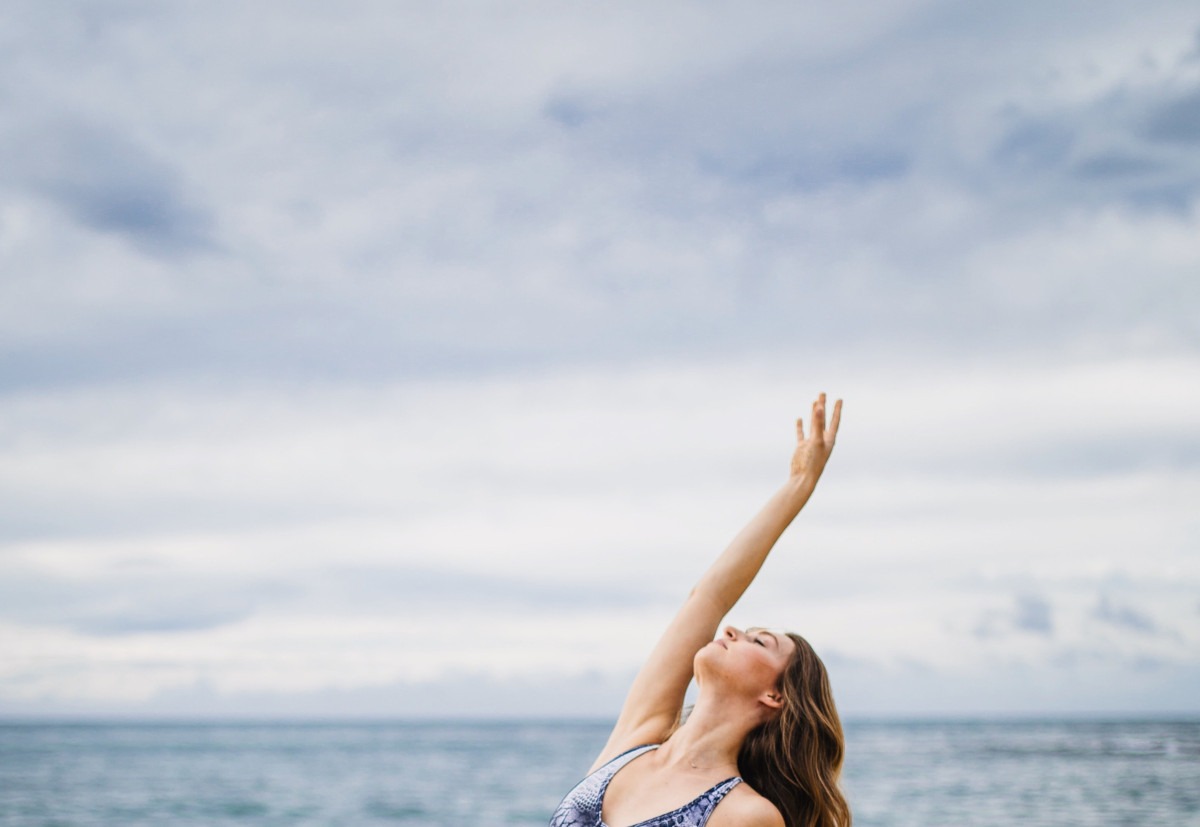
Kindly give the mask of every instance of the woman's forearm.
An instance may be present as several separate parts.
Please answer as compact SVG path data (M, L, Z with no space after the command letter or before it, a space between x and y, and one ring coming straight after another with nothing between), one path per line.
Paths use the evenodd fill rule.
M797 446L793 454L789 479L771 498L722 553L697 584L692 594L712 601L723 617L733 607L754 579L772 548L812 495L833 449L840 422L842 403L839 399L834 406L832 420L826 430L826 397L823 392L813 405L810 433L806 439L802 419L796 421Z
M801 510L812 494L814 486L806 480L793 477L784 484L736 536L696 584L693 594L713 602L725 613L732 609L754 579L773 547Z

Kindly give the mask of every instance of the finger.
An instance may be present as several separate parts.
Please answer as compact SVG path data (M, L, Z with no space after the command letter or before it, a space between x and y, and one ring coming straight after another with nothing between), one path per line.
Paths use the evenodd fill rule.
M812 427L812 436L818 440L823 440L824 436L825 418L825 395L823 392L813 406Z
M804 442L804 432L803 419L799 417L796 421L797 442Z
M839 428L843 400L838 399L835 403L828 433L828 440L831 444L836 440L836 436Z

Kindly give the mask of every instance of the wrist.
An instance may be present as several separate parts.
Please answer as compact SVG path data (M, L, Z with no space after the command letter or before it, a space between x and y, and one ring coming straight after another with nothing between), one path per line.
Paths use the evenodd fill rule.
M790 476L784 486L785 491L788 493L789 498L799 500L801 505L809 498L815 489L816 484L816 480L810 478L805 475Z

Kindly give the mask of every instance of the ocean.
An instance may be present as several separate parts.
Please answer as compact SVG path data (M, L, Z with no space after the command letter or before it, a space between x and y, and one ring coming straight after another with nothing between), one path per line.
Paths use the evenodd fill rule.
M558 801L581 777L606 738L604 722L522 722L236 723L0 723L0 827L227 825L250 827L320 825L466 827L545 825ZM1089 825L1152 825L1200 827L1200 721L968 721L946 722L849 721L844 784L858 827L934 827L938 825L1020 825L1024 827L1085 827Z

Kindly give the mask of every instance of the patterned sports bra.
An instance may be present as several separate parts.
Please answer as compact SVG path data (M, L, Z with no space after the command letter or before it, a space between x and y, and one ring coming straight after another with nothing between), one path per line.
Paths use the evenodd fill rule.
M649 751L657 749L658 745L648 745L634 748L618 756L587 777L566 795L556 810L550 822L550 827L607 827L602 820L602 806L607 787L615 773L635 758ZM686 804L674 810L638 823L631 827L704 827L716 805L743 779L735 776L716 785Z

